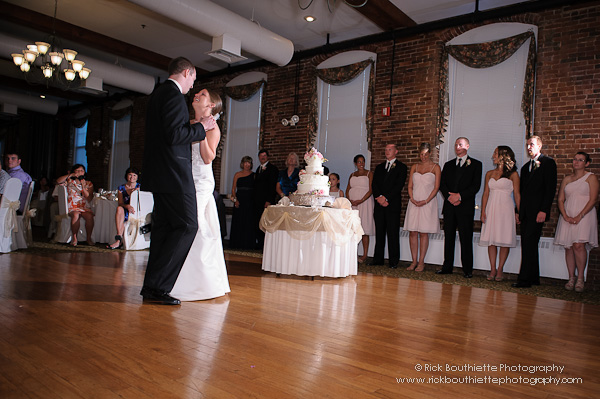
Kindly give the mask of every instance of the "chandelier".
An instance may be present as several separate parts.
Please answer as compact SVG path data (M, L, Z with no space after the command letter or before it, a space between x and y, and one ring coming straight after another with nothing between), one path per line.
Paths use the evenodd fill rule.
M81 81L87 79L91 72L91 69L85 67L85 62L76 59L77 51L61 48L60 41L56 35L54 26L56 21L57 7L58 0L55 0L55 6L53 24L53 33L48 40L48 42L40 41L27 45L27 49L23 49L21 53L15 53L11 54L13 61L25 75L26 80L30 82L36 82L40 80L35 78L36 70L38 75L40 70L43 76L42 81L51 82L62 84L67 83L67 85L74 81L78 76ZM62 81L63 77L67 82Z

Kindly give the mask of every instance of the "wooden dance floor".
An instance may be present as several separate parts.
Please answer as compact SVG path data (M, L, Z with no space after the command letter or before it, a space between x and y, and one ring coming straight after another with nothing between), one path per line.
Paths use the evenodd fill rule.
M232 292L226 297L174 307L143 304L139 295L147 255L147 251L110 253L54 253L48 256L19 253L0 255L0 398L399 398L449 398L590 398L599 396L600 345L598 338L600 307L504 292L363 274L342 279L314 279L282 276L261 272L260 259L230 255L227 260Z

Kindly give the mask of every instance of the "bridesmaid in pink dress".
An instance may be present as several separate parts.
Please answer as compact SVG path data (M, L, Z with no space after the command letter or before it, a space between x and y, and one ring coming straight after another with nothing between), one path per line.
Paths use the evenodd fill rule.
M354 156L354 162L358 170L350 175L346 192L346 197L350 200L353 209L358 209L364 233L362 237L363 251L363 255L358 259L359 263L363 263L367 257L369 245L369 235L375 235L375 228L373 215L374 209L374 201L372 195L372 187L373 173L365 169L365 157L361 154Z
M573 174L566 176L561 183L558 196L558 205L560 212L554 243L565 247L565 253L566 263L569 275L569 281L565 284L565 289L580 292L584 291L584 273L587 262L587 249L598 246L598 231L597 216L594 208L598 200L599 187L598 178L592 173L585 170L592 163L589 154L582 152L578 152L573 159ZM577 269L577 279L575 275L575 269Z
M486 280L503 281L503 268L509 254L510 247L516 247L516 227L517 217L515 211L515 205L518 212L520 205L520 181L517 170L514 153L509 146L498 146L494 151L492 158L496 168L487 172L485 178L484 192L482 197L481 218L482 226L479 245L488 247L488 253L490 264L490 273ZM497 269L496 264L499 246L500 250ZM511 193L514 198L514 203L511 197Z
M422 143L419 148L420 162L411 166L408 185L409 202L407 207L403 229L409 231L409 240L412 258L412 263L406 269L421 272L425 269L424 260L429 246L429 233L439 233L439 223L438 206L436 198L439 189L441 177L441 166L431 161L430 143Z

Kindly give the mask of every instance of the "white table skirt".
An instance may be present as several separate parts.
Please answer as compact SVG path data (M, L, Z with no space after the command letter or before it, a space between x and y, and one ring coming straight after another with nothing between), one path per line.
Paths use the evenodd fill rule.
M335 245L326 232L315 232L311 238L304 240L293 239L285 230L278 230L272 233L266 233L263 254L262 268L266 271L284 274L292 274L302 276L343 277L357 274L357 250L356 243L352 240L343 245Z
M101 198L95 198L94 201L94 227L92 233L92 240L99 243L110 243L114 242L114 238L117 233L116 227L115 216L118 204L118 202L113 200L108 200Z

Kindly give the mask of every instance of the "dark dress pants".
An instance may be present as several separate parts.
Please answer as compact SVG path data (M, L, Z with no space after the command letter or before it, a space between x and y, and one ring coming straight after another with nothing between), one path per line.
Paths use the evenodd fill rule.
M149 257L144 282L144 287L167 292L171 292L197 233L198 227L196 194L186 194L178 193L160 194L154 193L154 210L152 216L152 227Z
M538 223L534 220L528 220L527 218L521 221L520 229L521 233L521 243L522 259L520 271L518 278L519 282L535 285L539 285L539 252L538 247L540 238L542 233L543 223Z
M467 274L471 274L473 270L473 225L474 213L459 212L456 208L444 213L444 233L445 237L444 246L444 262L442 270L448 272L452 272L454 267L455 247L455 233L458 228L461 253L461 261L463 273Z
M398 266L400 255L400 245L399 240L400 218L401 208L383 207L376 203L374 211L374 219L376 231L376 238L373 263L383 263L386 238L387 236L389 265L394 266Z

